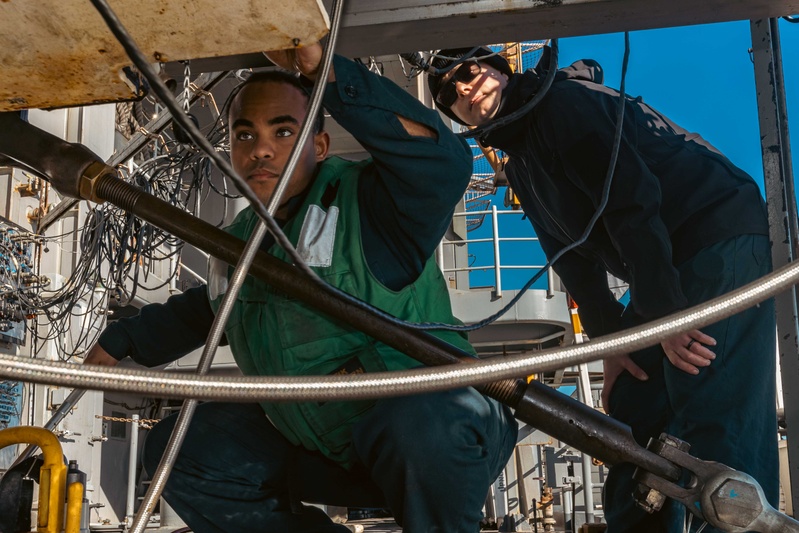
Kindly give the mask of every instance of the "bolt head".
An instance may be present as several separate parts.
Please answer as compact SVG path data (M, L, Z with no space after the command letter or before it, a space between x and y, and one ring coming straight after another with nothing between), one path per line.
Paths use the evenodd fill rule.
M761 499L756 487L744 481L736 479L728 479L719 485L717 489L709 496L712 504L712 511L719 522L743 528L747 528L763 511Z

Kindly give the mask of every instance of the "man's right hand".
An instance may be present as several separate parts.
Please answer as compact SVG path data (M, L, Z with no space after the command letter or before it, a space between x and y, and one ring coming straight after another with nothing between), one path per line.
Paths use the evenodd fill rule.
M119 361L112 356L101 347L99 343L95 343L89 351L84 360L84 364L88 364L104 366L116 366Z
M603 360L603 370L604 382L601 397L603 407L606 413L610 414L609 407L609 400L612 389L619 375L625 370L631 373L637 380L646 381L648 377L644 370L633 361L628 354L625 354Z
M315 81L323 53L323 47L318 43L290 49L264 52L268 59L278 66L286 70L298 72L310 80ZM335 75L332 65L326 82L331 82L335 81Z

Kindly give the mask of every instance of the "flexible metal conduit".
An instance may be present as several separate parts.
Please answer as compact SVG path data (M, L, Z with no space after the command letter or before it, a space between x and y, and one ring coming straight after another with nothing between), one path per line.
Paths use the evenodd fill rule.
M162 397L249 402L264 401L321 401L375 398L456 388L548 371L634 351L656 344L663 338L692 329L700 328L732 315L774 296L799 282L799 262L793 262L754 282L703 304L653 322L567 348L545 350L531 356L513 356L442 367L343 376L257 377L228 377L181 375L145 370L83 366L53 361L36 361L3 354L0 358L0 376L23 381L109 391L134 392ZM316 289L312 289L318 300L322 298Z

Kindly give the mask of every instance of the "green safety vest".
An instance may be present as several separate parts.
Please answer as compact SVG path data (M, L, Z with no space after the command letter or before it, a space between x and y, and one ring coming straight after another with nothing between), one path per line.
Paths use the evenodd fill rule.
M306 304L290 298L258 279L247 277L224 331L238 365L244 374L281 376L343 374L407 369L421 365L412 358L318 312ZM446 283L434 260L430 259L417 280L399 291L389 290L372 275L365 258L361 237L357 189L358 177L370 161L355 163L332 157L323 163L302 207L283 229L307 264L323 279L334 286L396 317L412 322L439 322L459 324L452 314ZM376 401L363 401L280 403L261 403L272 424L291 442L322 453L346 467L352 464L351 427ZM258 217L250 207L240 213L226 231L241 239L247 239L258 223ZM431 333L468 353L475 353L463 334L449 331L435 331ZM275 243L268 253L288 262L288 255ZM211 294L211 302L216 313L223 297ZM226 266L221 272L229 276L233 269ZM214 280L209 278L209 289L213 290ZM224 287L227 278L221 277Z

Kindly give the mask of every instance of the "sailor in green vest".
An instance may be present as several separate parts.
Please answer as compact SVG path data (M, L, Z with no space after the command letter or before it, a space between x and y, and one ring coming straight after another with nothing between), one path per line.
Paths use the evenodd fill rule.
M347 532L348 528L333 523L321 510L303 503L389 509L406 532L477 532L488 488L502 470L515 446L517 426L508 408L468 388L437 393L372 401L239 404L211 402L200 404L164 492L165 498L194 532ZM444 278L431 258L471 177L471 151L436 115L392 82L351 61L336 56L325 91L324 107L372 156L358 163L328 156L329 139L319 114L314 135L307 141L276 218L306 263L331 284L403 320L455 323ZM316 375L404 369L419 365L414 360L285 296L260 281L248 277L224 331L239 368L247 375ZM270 199L306 113L308 82L314 80L322 52L319 45L270 55L278 65L300 71L301 77L282 70L251 75L234 96L228 113L232 164L264 204ZM172 361L204 344L226 285L227 267L212 268L208 284L143 308L138 316L110 323L86 358L86 363L111 365L128 356L148 367ZM176 420L170 416L149 432L144 451L145 470L153 474ZM247 207L227 230L245 240L255 228L257 216ZM474 353L462 334L438 331L435 335L464 350ZM287 259L282 249L267 237L262 246L278 258Z

